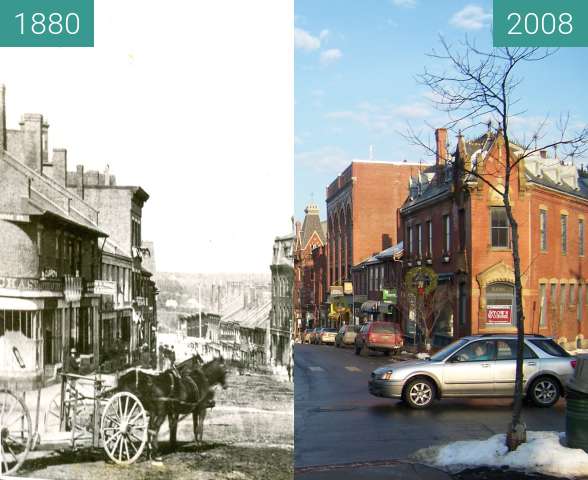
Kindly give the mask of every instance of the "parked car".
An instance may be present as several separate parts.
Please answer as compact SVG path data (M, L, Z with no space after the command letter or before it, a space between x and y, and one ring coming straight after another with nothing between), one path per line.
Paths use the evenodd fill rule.
M317 343L320 344L334 344L335 342L335 337L337 334L337 329L333 328L323 328L317 336Z
M358 327L354 325L343 325L339 330L335 338L335 346L340 347L346 345L354 345L356 336L357 335Z
M354 340L355 350L356 355L359 355L364 348L373 351L380 351L387 355L391 352L397 352L403 347L403 336L399 325L391 322L373 321L362 325Z
M315 330L316 329L306 329L304 334L303 343L306 343L310 344L311 342L312 336Z
M321 333L324 327L319 327L315 328L313 333L311 336L311 343L316 344L318 344L318 341Z
M430 406L435 399L455 397L510 397L514 396L517 341L516 335L477 335L462 338L450 344L426 360L407 361L381 367L373 371L369 383L369 391L375 396L404 399L409 406L420 409ZM524 393L529 400L538 407L549 407L555 404L565 392L565 385L573 374L577 361L552 339L539 335L526 335L524 342Z

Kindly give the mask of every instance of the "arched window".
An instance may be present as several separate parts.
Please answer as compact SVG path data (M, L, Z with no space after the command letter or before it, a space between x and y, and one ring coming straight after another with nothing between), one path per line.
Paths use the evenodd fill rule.
M487 311L486 322L490 325L504 326L512 325L513 321L514 286L509 283L496 282L487 286L486 291L486 307Z

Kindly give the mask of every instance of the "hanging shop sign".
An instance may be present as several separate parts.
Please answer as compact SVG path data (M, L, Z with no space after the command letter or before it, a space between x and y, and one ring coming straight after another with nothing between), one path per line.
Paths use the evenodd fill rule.
M343 287L343 293L346 295L352 295L353 293L353 286L352 282L344 282Z
M387 303L395 305L397 304L397 290L395 289L383 289L382 292L382 302Z
M112 281L100 280L95 280L87 284L87 293L91 294L100 295L116 295L117 290L116 287L116 282Z
M343 286L333 285L335 286L330 286L330 294L332 297L343 296L344 296L344 288Z

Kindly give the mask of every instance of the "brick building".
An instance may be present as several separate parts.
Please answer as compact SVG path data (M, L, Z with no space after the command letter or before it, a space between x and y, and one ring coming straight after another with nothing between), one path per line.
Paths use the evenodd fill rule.
M317 204L311 203L305 209L304 223L296 222L296 235L294 251L294 317L295 321L294 328L294 334L298 338L300 330L305 330L307 325L314 325L319 317L317 305L321 305L323 301L321 294L316 292L314 259L313 250L323 248L326 243L326 222L321 222ZM317 297L322 299L316 304ZM318 284L319 289L323 285Z
M271 268L272 280L272 289L270 321L267 331L268 350L267 361L277 365L284 366L290 364L292 352L291 345L291 339L293 332L293 297L295 233L275 238Z
M444 161L447 157L445 130L439 128L436 132L437 142L437 164L410 181L408 198L400 211L401 222L400 231L404 235L405 255L405 270L420 264L429 265L438 275L438 288L447 292L445 305L439 309L439 317L435 325L434 338L439 345L467 333L514 332L514 277L509 227L501 197L481 180L472 175L460 174ZM564 163L543 151L521 161L513 172L510 184L511 204L519 226L519 241L526 331L556 336L568 347L583 343L588 326L585 243L585 220L588 214L588 182L574 165ZM492 181L499 187L505 181L502 160L505 154L504 141L501 133L489 131L478 138L467 141L460 135L453 158L456 163L485 174L493 173ZM513 156L519 154L522 149L513 143Z
M56 368L62 364L65 353L73 346L81 353L83 364L95 364L97 359L100 311L100 295L94 293L95 282L100 280L100 246L107 234L99 225L99 211L74 192L66 188L67 154L65 150L54 150L50 162L48 148L48 124L41 114L23 114L19 129L6 129L5 87L0 85L0 376L7 378L11 372L18 372L19 380L27 379L32 387L55 375Z
M151 278L154 273L146 269L147 262L154 268L153 245L149 241L145 247L142 237L142 210L149 196L140 186L117 186L115 175L110 174L108 166L104 173L93 171L84 171L83 165L78 165L75 172L67 172L67 187L100 211L100 224L110 235L102 259L102 279L116 283L116 290L112 296L103 296L102 340L107 348L115 347L126 352L128 363L139 358L142 345L146 344L151 348L155 347L156 303L155 298L157 291Z
M312 270L311 275L313 286L313 299L312 299L314 311L313 315L314 321L313 325L307 324L307 327L311 328L317 325L327 325L328 314L327 295L328 291L327 276L327 245L314 248L311 253L312 257ZM326 231L326 222L321 222L325 231Z
M406 197L406 185L410 177L420 171L421 165L404 162L400 163L369 161L354 161L327 187L326 194L328 228L327 239L327 282L329 286L340 285L352 280L351 268L381 251L397 244L397 210L403 203ZM350 318L350 312L339 306L336 322L343 321L347 322ZM345 302L341 304L351 306L351 300L346 296ZM355 302L355 310L362 305Z
M26 376L31 386L53 380L70 348L76 348L80 355L83 368L95 368L103 361L102 354L130 330L126 361L132 361L134 351L154 334L156 289L149 272L141 265L140 258L143 254L140 235L141 209L147 195L138 187L117 187L113 176L96 172L84 172L80 165L75 172L67 172L67 150L55 149L49 159L49 125L41 114L24 114L18 129L6 129L5 87L0 87L0 376L9 377L3 370L19 370L19 380ZM93 195L97 190L118 192L123 195L110 200ZM111 322L121 313L121 319L114 327Z

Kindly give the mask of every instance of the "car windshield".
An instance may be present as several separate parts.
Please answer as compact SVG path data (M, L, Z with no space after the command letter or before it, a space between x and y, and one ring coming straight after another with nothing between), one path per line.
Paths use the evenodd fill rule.
M466 339L461 339L448 345L430 357L430 361L442 361L451 355L460 348L470 341Z
M397 333L398 329L397 325L392 323L388 324L384 323L385 324L374 324L373 327L373 332L378 333Z
M536 346L546 353L553 356L560 357L570 357L569 353L554 341L551 339L530 339L529 342Z
M331 332L335 333L338 331L334 328L326 328L322 330L324 332L322 333L326 333Z

